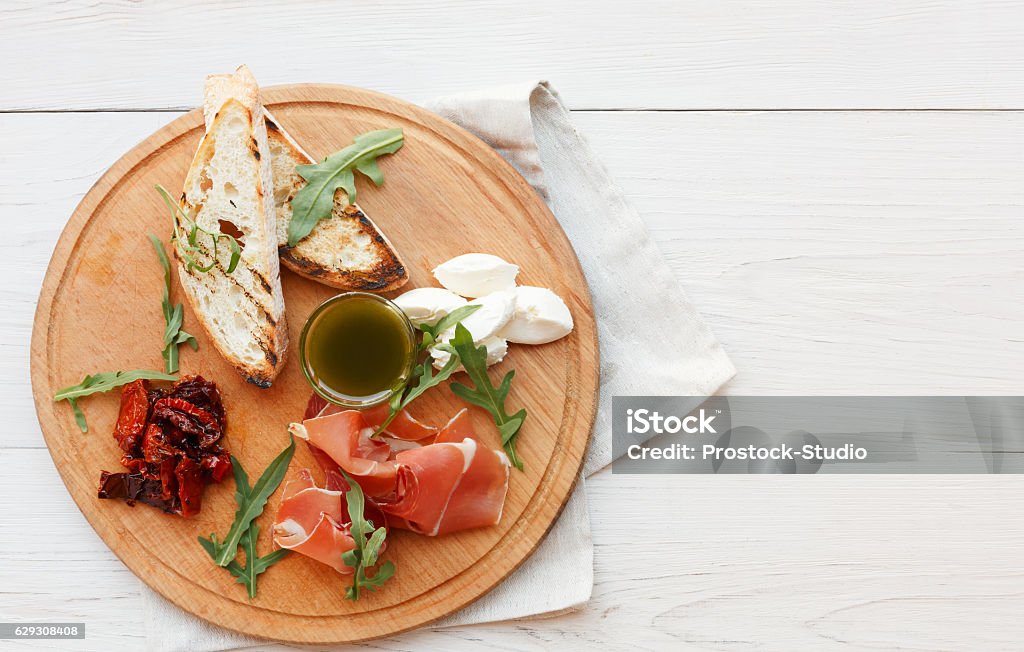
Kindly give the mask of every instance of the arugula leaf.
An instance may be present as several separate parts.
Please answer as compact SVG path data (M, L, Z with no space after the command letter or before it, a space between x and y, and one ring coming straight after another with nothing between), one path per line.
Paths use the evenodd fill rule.
M251 523L240 537L239 544L245 554L245 565L239 563L237 559L232 559L226 566L229 572L236 578L236 582L245 585L250 598L254 598L256 594L257 577L271 566L287 556L290 551L281 548L261 557L257 554L256 545L258 539L259 525ZM241 510L251 498L253 490L250 486L247 474L237 459L233 459L233 469L236 485L235 500ZM211 534L209 539L199 537L199 542L215 562L225 545L217 541L216 535Z
M255 598L257 589L257 577L264 572L271 566L287 556L291 552L287 549L279 548L264 556L258 556L256 549L256 543L258 538L259 526L253 523L243 536L240 543L246 557L245 565L240 564L237 560L231 561L227 567L229 571L236 578L236 582L246 586L249 598Z
M296 170L308 183L296 193L291 203L292 217L288 229L288 246L294 247L313 230L320 220L328 218L332 213L335 193L340 187L347 193L349 203L356 202L355 170L369 177L378 188L385 182L376 160L380 156L398 151L404 143L404 136L401 127L368 132L355 137L353 144L325 158L321 163L296 166Z
M342 554L342 561L354 570L352 586L346 589L345 598L355 601L359 599L362 590L376 590L395 574L395 565L389 560L378 567L376 573L371 577L367 575L367 570L377 564L382 546L386 538L387 530L383 527L374 527L373 523L365 519L365 499L360 485L342 470L342 472L350 487L349 491L345 494L349 516L351 521L350 533L355 543L355 548Z
M92 394L105 392L141 379L174 381L178 379L174 376L163 372L144 370L105 372L85 376L79 384L60 389L54 396L54 401L67 400L74 411L76 422L83 433L89 430L83 413L77 403L78 399Z
M218 248L220 240L226 239L230 252L230 257L226 273L230 274L236 269L240 259L241 247L237 240L232 235L219 232L212 232L199 227L197 223L170 195L162 185L158 184L155 187L169 209L176 223L180 215L186 234L186 241L184 245L178 235L177 224L173 230L172 241L189 270L194 269L206 274L218 264ZM200 233L208 235L212 242L212 252L208 252L197 244ZM208 253L212 260L207 266L200 265L195 255Z
M487 372L486 357L486 346L476 347L468 330L459 323L456 328L451 345L444 345L446 349L455 354L451 357L460 359L467 374L474 384L473 388L457 383L450 384L452 391L469 403L483 408L490 412L498 428L504 449L512 464L522 472L523 464L517 454L516 447L517 435L527 415L526 410L522 409L510 416L505 411L504 403L508 395L515 371L511 370L504 377L497 388L492 386Z
M440 319L437 323L432 325L424 323L418 324L417 328L423 332L424 336L420 345L420 351L426 350L435 343L440 336L448 330L462 321L481 308L482 306L478 304L476 305L466 305L454 310Z
M389 400L389 415L370 437L375 437L384 432L400 411L429 389L438 385L448 379L456 370L459 364L458 356L453 354L435 377L433 373L433 359L429 356L414 367L409 382L403 390L395 392ZM419 323L418 328L424 333L416 354L417 356L431 347L440 335L479 309L481 305L467 305L454 310L433 325ZM414 380L416 385L410 385Z
M164 347L162 354L165 361L165 370L169 373L174 373L178 371L178 345L185 343L189 344L193 350L198 350L198 343L195 337L181 329L183 321L183 306L180 302L172 307L170 300L171 276L171 269L168 257L161 241L154 234L149 234L149 238L156 252L164 271L164 283L162 303L162 308L166 326L163 337Z
M256 518L262 514L269 498L279 486L284 477L295 450L294 437L290 437L290 444L268 466L252 488L248 487L248 478L236 457L232 456L233 471L236 483L236 501L238 505L234 520L222 542L218 541L215 534L211 534L209 539L199 538L200 542L218 566L228 567L237 554L238 548Z

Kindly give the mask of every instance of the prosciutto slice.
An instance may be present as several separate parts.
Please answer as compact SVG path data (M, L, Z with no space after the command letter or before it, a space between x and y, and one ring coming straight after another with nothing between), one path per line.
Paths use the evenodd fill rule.
M386 428L383 433L391 438L404 441L415 442L427 439L437 435L439 429L421 422L413 417L405 410L401 410ZM329 403L314 393L309 402L304 419L329 416L346 411L343 407ZM366 426L372 428L375 432L386 420L390 411L387 404L383 404L360 412L366 422Z
M376 496L391 493L395 487L397 466L391 458L391 449L385 442L369 437L375 431L367 425L360 412L349 410L305 420L300 424L294 423L289 426L289 432L323 452L343 469L355 478L367 495Z
M342 562L341 555L355 547L355 543L349 532L346 512L343 508L344 491L317 487L309 471L304 468L297 477L286 484L273 528L274 543L283 548L292 550L321 562L346 575L354 571Z
M311 401L305 422L290 425L290 432L308 442L322 468L329 469L332 462L349 473L395 523L422 534L432 536L496 524L500 519L507 491L510 464L503 452L483 445L474 431L469 411L463 409L441 429L428 426L407 415L396 418L397 428L386 430L393 440L369 437L387 416L387 408L359 412L318 405Z
M480 443L472 428L469 412L463 409L441 430L433 444L400 452L395 456L398 467L395 500L381 504L387 514L401 518L410 529L424 535L433 536L497 524L500 520L507 491L510 463L503 452L487 448Z
M419 441L438 435L438 428L424 424L411 416L406 410L401 410L383 432L395 439L407 441ZM376 407L363 411L362 414L368 425L376 431L387 418L389 411L387 404L382 404Z

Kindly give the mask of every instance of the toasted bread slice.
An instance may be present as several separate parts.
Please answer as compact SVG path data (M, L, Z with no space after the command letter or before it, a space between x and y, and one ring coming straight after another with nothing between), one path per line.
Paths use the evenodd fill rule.
M256 81L244 65L232 75L209 76L206 83L205 106L208 116L207 129L188 172L180 202L181 209L205 232L234 234L242 247L239 264L228 274L231 253L222 239L214 256L213 238L200 230L196 239L197 252L180 251L192 225L181 215L175 215L175 232L180 244L175 249L181 283L197 317L222 355L252 384L269 388L285 361L288 338L282 289L280 281L270 148ZM201 267L214 266L207 273L188 265L189 255Z
M336 191L332 216L319 222L310 234L294 247L289 247L287 233L292 214L291 200L306 182L295 170L296 166L315 162L284 129L270 113L265 112L274 178L274 196L277 215L277 233L279 253L283 264L300 275L340 289L382 292L398 289L409 280L406 268L391 243L357 205L350 204L344 190Z

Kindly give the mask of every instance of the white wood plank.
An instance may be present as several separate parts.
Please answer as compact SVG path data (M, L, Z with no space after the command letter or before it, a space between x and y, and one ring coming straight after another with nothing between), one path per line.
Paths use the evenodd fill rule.
M1024 306L1013 299L1024 281L1024 184L1024 159L1018 144L1024 140L1024 113L801 112L797 113L638 113L615 120L600 114L576 114L576 119L646 220L683 284L734 359L739 372L728 391L735 394L807 393L814 394L1012 394L1020 391L1024 361Z
M1024 227L1019 218L1024 206L1024 159L1017 144L1024 141L1024 112L576 113L577 121L644 216L682 282L740 368L731 393L1018 393L1024 360L1024 306L1010 300L1024 280ZM165 114L0 115L7 151L0 163L0 219L7 229L0 246L0 274L8 281L0 287L0 401L13 426L0 431L0 446L41 446L27 379L30 325L47 258L67 217L90 185L123 151L174 116ZM67 370L69 383L92 370Z
M609 649L886 649L898 647L951 650L1012 649L1024 636L1019 550L1024 543L1024 525L1020 523L1018 481L1008 477L934 477L860 476L771 477L625 476L602 473L588 482L596 550L596 583L593 601L582 611L557 618L411 633L375 643L372 647L391 650L584 649L600 644ZM145 631L136 600L140 585L92 532L63 489L45 450L0 450L0 512L13 527L0 528L0 621L37 619L85 621L88 635L86 641L50 643L49 649L104 650L136 648Z
M0 128L5 146L0 165L9 171L0 184L0 222L4 227L5 237L0 240L0 317L0 407L11 425L0 434L0 446L42 446L29 379L29 347L35 306L52 250L69 216L91 186L119 156L175 116L162 113L137 113L133 114L0 115ZM76 383L87 370L67 370L68 385ZM140 238L140 252L145 244Z
M513 3L497 0L460 0L341 3L324 1L282 4L272 0L217 2L72 1L53 3L19 0L0 6L0 110L27 109L191 107L199 102L202 76L248 62L264 85L308 81L345 83L372 88L415 100L481 86L538 78L550 78L575 108L1024 108L1024 41L1018 37L1024 10L1019 4L990 0L968 3L903 0L861 3L841 1L785 0L771 2L642 0L594 3L571 0Z

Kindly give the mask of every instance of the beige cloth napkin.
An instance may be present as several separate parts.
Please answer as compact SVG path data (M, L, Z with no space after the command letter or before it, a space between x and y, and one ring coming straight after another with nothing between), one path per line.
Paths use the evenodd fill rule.
M712 395L736 373L732 363L683 293L640 218L575 128L557 93L545 82L507 86L441 98L428 103L427 107L480 137L512 164L547 202L574 246L588 280L598 324L601 364L599 410L583 473L586 477L611 463L611 398L616 395ZM523 618L571 609L588 601L593 587L593 550L583 476L559 519L535 553L508 579L475 603L431 626L442 627ZM207 624L180 610L143 585L142 599L146 613L148 650L202 652L259 646L262 642Z

